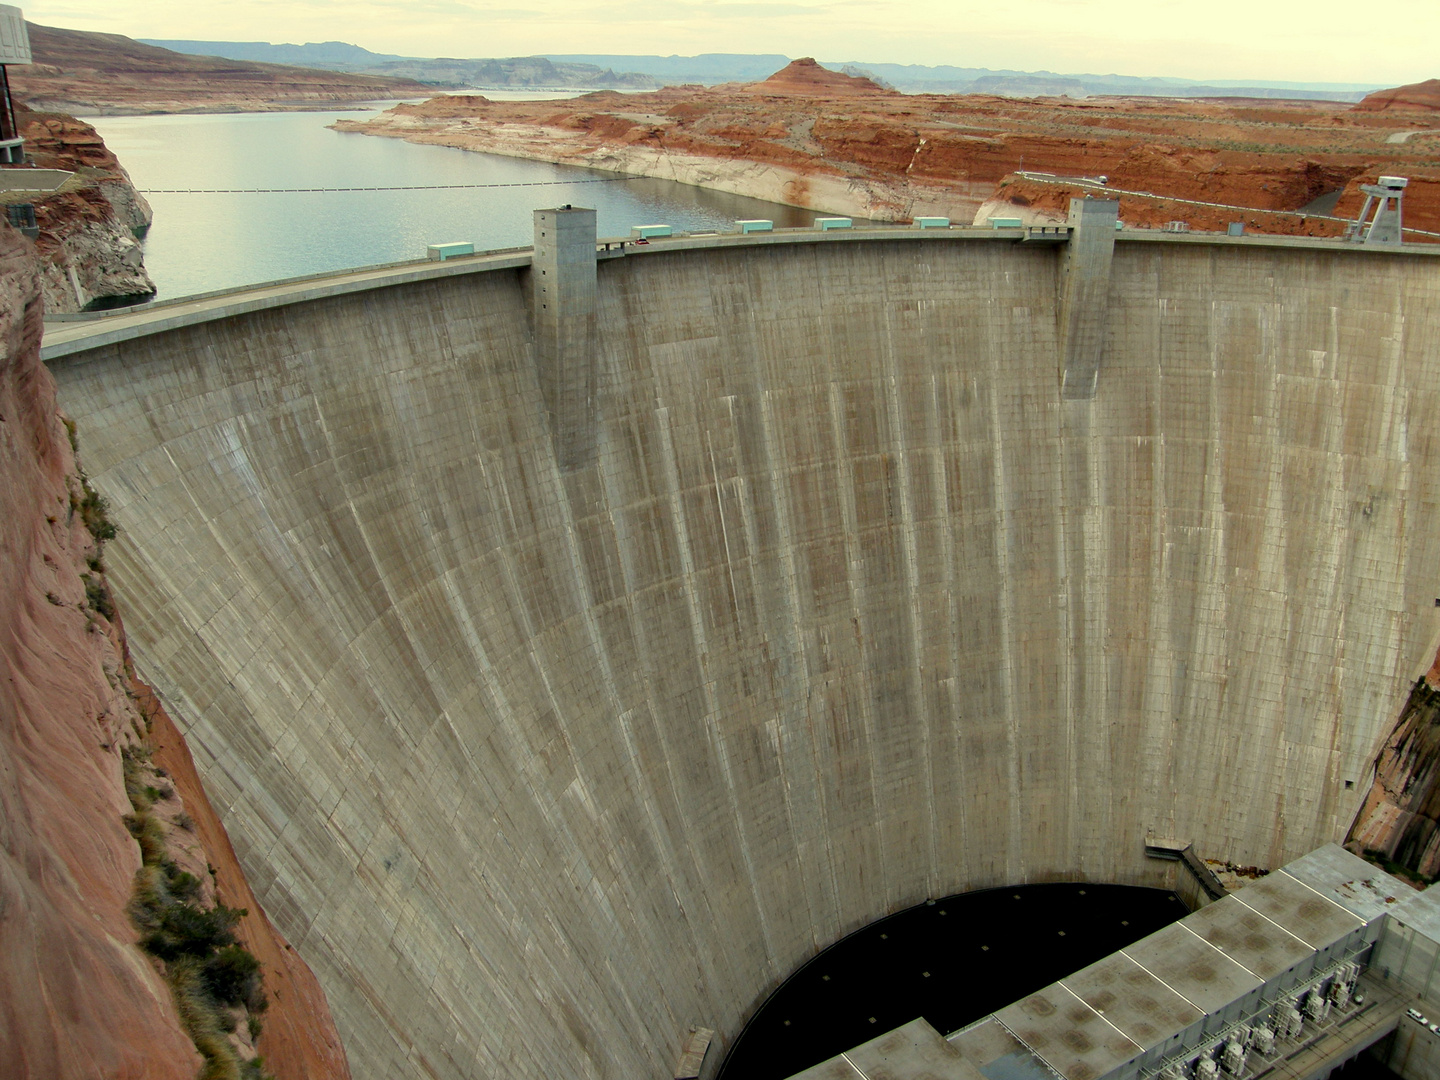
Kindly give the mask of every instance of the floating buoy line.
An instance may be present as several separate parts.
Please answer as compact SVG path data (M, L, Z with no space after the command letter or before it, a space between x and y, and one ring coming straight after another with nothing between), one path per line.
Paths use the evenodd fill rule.
M623 182L638 178L630 176L594 179L472 184L414 185L249 189L158 189L144 188L138 189L144 194L254 194L371 192L392 191L425 191L563 186Z

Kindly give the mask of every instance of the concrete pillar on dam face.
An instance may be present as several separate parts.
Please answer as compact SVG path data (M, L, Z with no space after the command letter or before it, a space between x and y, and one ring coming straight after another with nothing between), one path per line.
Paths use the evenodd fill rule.
M1071 198L1068 220L1072 233L1062 255L1059 314L1059 333L1062 373L1062 397L1068 399L1086 399L1094 397L1106 334L1109 287L1119 201L1105 199Z
M557 462L564 471L592 463L596 450L595 403L597 360L596 321L596 210L567 207L534 211L535 238L532 271L536 361L543 401L549 416L552 443Z

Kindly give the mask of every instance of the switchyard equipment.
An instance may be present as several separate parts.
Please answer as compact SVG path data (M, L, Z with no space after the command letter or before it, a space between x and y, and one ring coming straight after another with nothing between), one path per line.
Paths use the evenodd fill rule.
M1360 189L1367 197L1355 222L1346 228L1346 239L1371 245L1380 244L1399 245L1403 238L1402 215L1403 192L1408 185L1408 178L1381 175L1376 184L1361 184Z

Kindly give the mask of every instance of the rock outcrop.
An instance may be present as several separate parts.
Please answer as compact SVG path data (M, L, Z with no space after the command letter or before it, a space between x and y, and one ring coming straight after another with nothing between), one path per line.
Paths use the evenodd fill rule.
M1347 838L1347 845L1358 852L1389 860L1425 880L1440 877L1440 693L1422 679L1416 684L1395 729L1387 740L1376 763L1376 778Z
M1352 108L1358 112L1414 112L1431 113L1440 112L1440 79L1430 79L1423 82L1377 91L1368 95Z
M1018 219L1027 226L1063 223L1067 218L1070 197L1116 197L1120 204L1120 218L1128 227L1159 228L1178 219L1194 230L1222 232L1237 221L1250 233L1340 238L1362 208L1365 197L1359 185L1377 182L1375 171L1347 180L1317 166L1308 176L1297 175L1292 189L1279 188L1266 192L1279 207L1251 206L1242 210L1232 206L1204 204L1245 198L1245 184L1253 184L1257 178L1242 171L1214 179L1230 188L1230 196L1202 201L1139 194L1091 183L1032 175L1007 176L974 215L973 224L984 226L993 216ZM1415 177L1406 192L1406 225L1440 222L1440 177ZM1308 203L1338 180L1344 185L1339 198L1328 214L1307 214L1284 207Z
M140 239L151 224L152 210L94 128L71 116L39 112L17 108L17 121L26 140L27 155L41 168L66 170L75 174L59 191L48 195L14 195L10 201L33 201L39 234L36 245L42 258L42 281L46 310L53 313L139 301L155 294L155 286L145 269Z
M884 88L868 77L828 70L811 57L796 60L761 82L741 85L745 91L756 94L811 97L852 96L888 93L899 94L896 90Z
M258 1047L276 1078L349 1077L328 1010L313 976L261 915L168 720L146 706L129 668L121 623L104 574L100 540L105 536L103 506L77 470L71 440L56 407L54 382L39 360L42 312L39 264L32 246L13 230L0 225L0 623L0 1025L0 1061L15 1080L111 1077L129 1080L192 1080L202 1062L156 962L139 948L129 912L142 853L125 822L135 807L127 793L122 757L153 753L157 820L154 828L180 866L193 870L205 902L250 908L240 933L264 963L272 999Z
M121 658L94 612L87 609L83 573L94 544L82 521L68 512L73 459L56 408L53 384L38 359L42 312L33 257L13 231L0 228L0 470L0 628L0 666L0 835L0 1056L19 1077L82 1077L192 1077L201 1060L180 1025L162 979L133 944L136 936L125 911L140 856L121 819L130 810L121 778L120 747L141 725L122 689Z

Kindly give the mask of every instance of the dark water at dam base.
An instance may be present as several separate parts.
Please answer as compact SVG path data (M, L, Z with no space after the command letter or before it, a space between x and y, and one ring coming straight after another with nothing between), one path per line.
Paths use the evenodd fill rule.
M716 1080L782 1080L920 1016L942 1034L955 1031L1147 936L1189 913L1175 893L1163 889L1096 883L1047 883L995 888L927 900L849 934L800 967L765 1002L745 1026L723 1064Z

